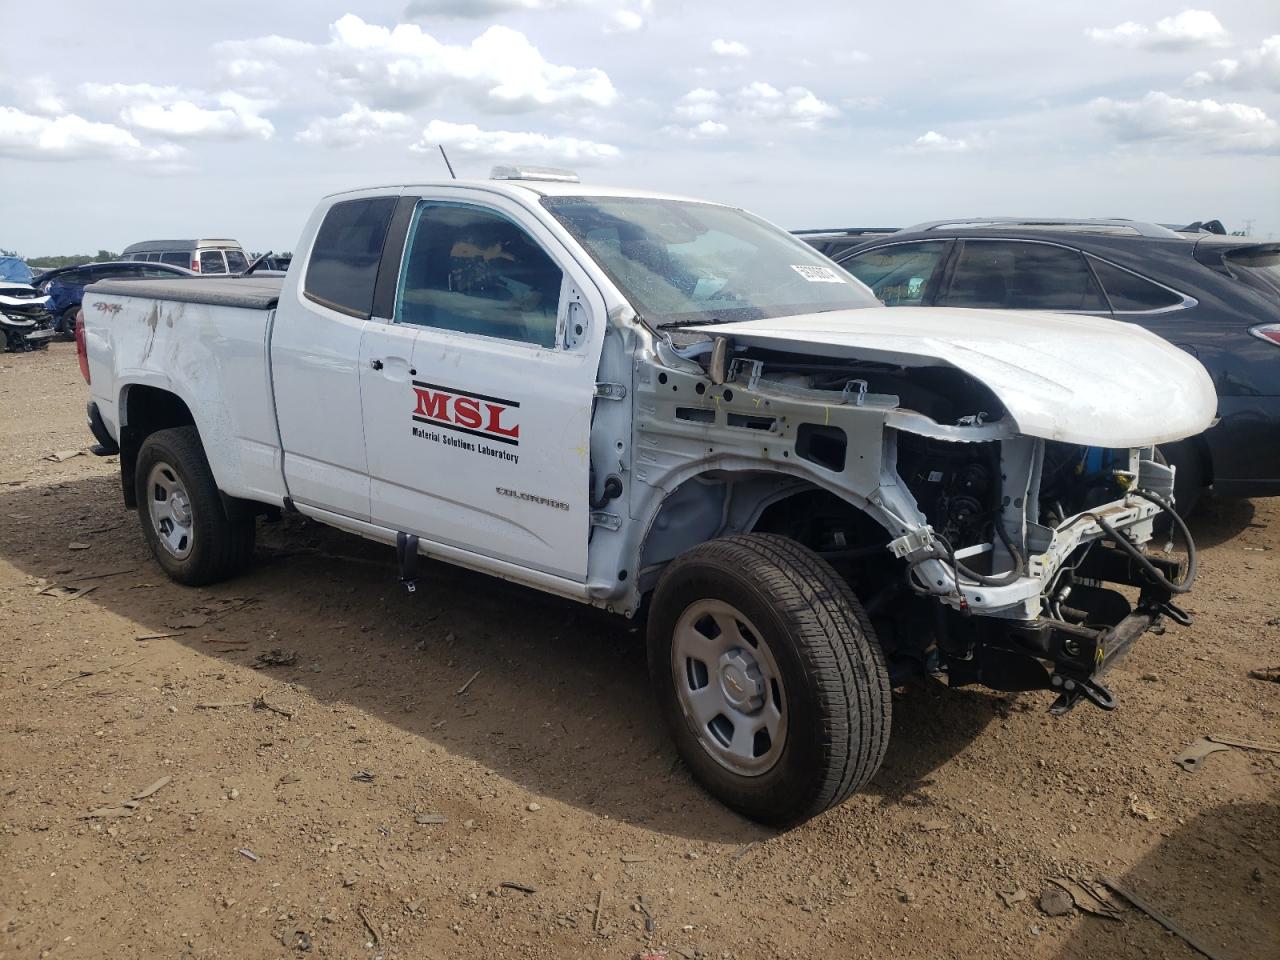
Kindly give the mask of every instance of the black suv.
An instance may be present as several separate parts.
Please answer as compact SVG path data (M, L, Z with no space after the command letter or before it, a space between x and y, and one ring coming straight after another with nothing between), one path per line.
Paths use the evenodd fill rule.
M1140 325L1198 357L1210 374L1218 392L1220 422L1203 435L1161 448L1179 470L1180 512L1188 512L1205 486L1224 496L1280 496L1280 243L1187 231L1128 220L1036 220L991 218L928 223L896 231L866 230L797 231L798 235L863 281L885 305L1022 309L1106 316Z

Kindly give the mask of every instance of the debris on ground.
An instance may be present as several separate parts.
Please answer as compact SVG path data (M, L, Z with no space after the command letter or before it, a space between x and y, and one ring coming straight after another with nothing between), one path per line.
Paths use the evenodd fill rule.
M362 770L353 775L351 779L354 781L364 783L373 783L376 775L372 771L366 770Z
M237 852L247 859L253 862L258 862L261 858L248 848L240 848Z
M422 825L435 825L448 823L448 817L437 814L418 814L415 818L415 823Z
M1107 877L1099 877L1099 881L1108 888L1127 900L1140 910L1167 930L1184 940L1191 947L1212 960L1220 960L1220 956L1160 911L1153 905L1130 889Z
M997 894L1004 903L1006 907L1012 909L1015 904L1026 901L1029 895L1025 889L1021 888L1011 891L997 891Z
M132 795L131 799L135 801L140 801L151 796L168 784L171 780L171 776L164 776Z
M1158 819L1159 815L1149 803L1142 799L1136 794L1131 793L1128 798L1128 810L1134 817L1145 820L1149 822Z
M1074 902L1071 896L1067 891L1056 885L1047 885L1042 888L1038 903L1039 909L1048 916L1055 917L1064 916L1072 913L1074 909Z
M56 463L60 463L78 456L82 456L85 452L81 449L57 451L45 456L41 459Z
M265 690L258 695L253 704L254 709L264 709L285 717L287 719L292 719L296 715L294 711L285 709L271 704L265 698Z
M1207 738L1201 737L1194 742L1173 760L1175 764L1190 772L1194 772L1201 767L1205 758L1212 753L1229 750L1230 746L1211 741Z
M537 887L526 883L515 881L503 881L499 883L499 888L513 889L528 894L533 894L537 892Z
M1253 679L1263 681L1280 683L1280 666L1249 670L1248 676Z
M90 544L76 541L68 542L68 549L74 551L82 551L90 549Z
M253 701L207 701L195 704L195 709L215 710L236 707L251 706L255 705Z
M258 654L253 664L254 669L276 666L294 666L298 660L298 653L294 651L288 651L278 648L274 648L268 651Z
M1048 883L1056 885L1069 895L1076 908L1090 914L1116 920L1123 920L1123 913L1107 893L1106 888L1101 885L1065 877L1048 877Z
M52 584L37 591L38 595L48 596L67 601L80 598L97 589L97 584L83 587L75 587L65 584Z
M476 670L469 678L456 692L456 695L464 695L466 692L478 677L481 671Z
M1195 741L1172 762L1189 771L1194 772L1202 766L1204 758L1213 753L1227 750L1233 747L1246 750L1280 753L1280 743L1273 743L1250 740L1218 734L1210 734Z

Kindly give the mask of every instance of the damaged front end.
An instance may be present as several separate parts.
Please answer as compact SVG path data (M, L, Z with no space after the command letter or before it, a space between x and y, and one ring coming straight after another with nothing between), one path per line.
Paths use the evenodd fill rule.
M49 297L32 288L29 284L0 280L0 352L25 352L46 347L57 336L53 327L53 317L49 310Z
M871 358L749 334L726 337L706 329L656 343L652 357L637 361L633 517L648 518L638 591L690 536L703 538L751 530L785 534L826 558L850 583L874 624L896 682L914 672L943 676L952 685L978 683L1000 690L1046 689L1060 694L1052 710L1063 713L1083 699L1109 710L1116 702L1099 678L1144 632L1191 620L1173 602L1195 579L1195 548L1172 508L1173 470L1160 461L1155 442L1115 444L1116 431L1084 423L1103 443L1081 442L1080 436L1029 436L997 384L938 358L885 350ZM1167 512L1186 541L1186 563L1146 552L1157 518Z

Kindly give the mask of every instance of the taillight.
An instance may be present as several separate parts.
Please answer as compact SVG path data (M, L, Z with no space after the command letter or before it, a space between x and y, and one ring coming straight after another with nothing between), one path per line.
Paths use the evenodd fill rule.
M90 369L88 361L84 325L84 319L83 310L77 310L75 322L75 334L76 350L81 373L87 385L91 383Z
M199 260L192 258L190 265L190 269L194 272L200 272L200 264Z
M1280 346L1280 324L1264 324L1256 326L1250 328L1249 332L1262 339Z

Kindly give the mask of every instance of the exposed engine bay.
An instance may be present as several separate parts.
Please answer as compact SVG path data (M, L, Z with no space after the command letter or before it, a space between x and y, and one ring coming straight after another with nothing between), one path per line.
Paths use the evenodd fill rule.
M943 676L952 684L979 683L1002 690L1050 688L1060 693L1055 709L1065 711L1083 699L1109 709L1115 702L1096 676L1163 617L1190 622L1172 602L1194 579L1194 544L1172 509L1173 474L1150 446L1112 449L1023 435L995 391L964 371L944 364L873 362L748 347L705 336L676 336L679 360L692 361L687 385L673 368L654 375L652 397L643 393L637 435L655 464L686 454L718 462L718 469L699 478L698 498L715 497L703 536L746 529L783 533L810 547L840 570L864 605L897 678L920 672ZM1187 543L1187 563L1144 552L1158 515L1169 513ZM767 492L781 479L757 474L762 456L774 468L813 482L786 486L785 495ZM645 569L662 560L663 542L654 536L646 546ZM691 495L671 498L689 524L698 510ZM704 434L696 453L682 442L696 423Z

